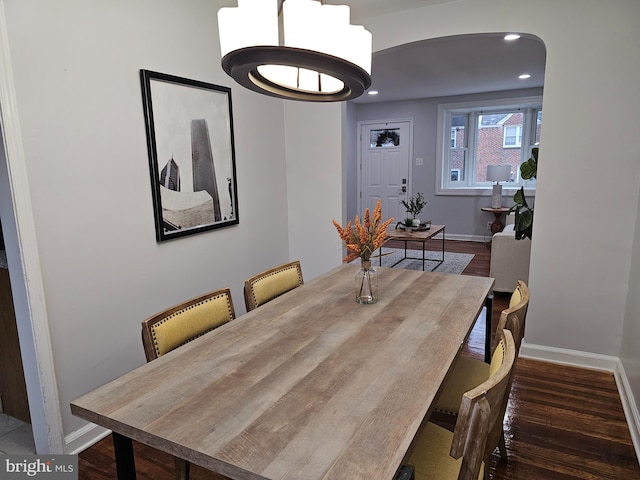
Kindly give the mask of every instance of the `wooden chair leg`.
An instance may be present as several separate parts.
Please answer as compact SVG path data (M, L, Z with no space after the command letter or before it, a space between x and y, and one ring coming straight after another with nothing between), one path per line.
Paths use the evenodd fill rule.
M490 475L489 475L491 468L492 456L490 453L484 460L483 476L484 480L490 480Z
M506 459L507 459L507 455L506 442L505 440L504 427L501 432L501 435L499 443L499 450L501 458Z
M190 470L190 463L178 457L174 457L175 459L175 476L176 480L189 480Z

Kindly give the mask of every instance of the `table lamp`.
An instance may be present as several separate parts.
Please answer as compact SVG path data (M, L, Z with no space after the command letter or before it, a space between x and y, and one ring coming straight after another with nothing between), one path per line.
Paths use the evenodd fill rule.
M511 165L487 165L487 180L497 182L493 186L492 201L491 208L500 208L502 203L502 187L499 182L504 181L509 181L511 173Z

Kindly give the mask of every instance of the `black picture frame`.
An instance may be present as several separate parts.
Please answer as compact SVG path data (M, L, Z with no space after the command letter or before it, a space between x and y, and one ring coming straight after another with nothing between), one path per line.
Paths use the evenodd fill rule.
M145 121L156 234L156 240L160 242L175 238L233 225L239 223L231 93L231 88L146 70L140 70L140 75Z

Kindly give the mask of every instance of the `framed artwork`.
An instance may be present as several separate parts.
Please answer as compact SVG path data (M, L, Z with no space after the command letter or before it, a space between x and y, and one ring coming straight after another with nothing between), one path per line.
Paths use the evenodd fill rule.
M232 114L231 92L230 88L141 69L140 73L155 221L156 238L158 242L239 223Z

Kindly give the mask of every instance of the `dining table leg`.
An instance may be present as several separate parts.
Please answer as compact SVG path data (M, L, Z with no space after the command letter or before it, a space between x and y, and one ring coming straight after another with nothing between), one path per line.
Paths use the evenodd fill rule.
M493 293L487 296L485 303L485 363L491 363L491 350L492 328L493 301Z
M414 467L410 466L402 466L394 478L394 480L414 480L415 478L415 471Z
M117 476L118 480L136 480L136 474L132 440L129 438L115 432L112 432L113 441L115 453Z

